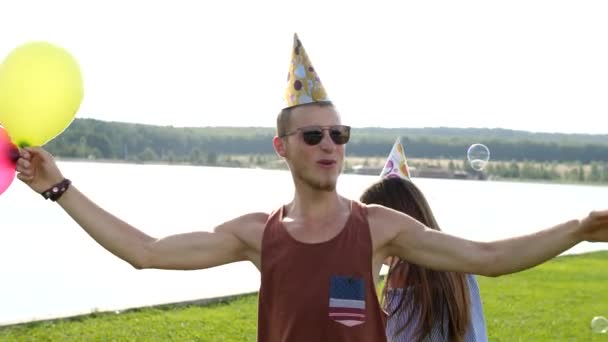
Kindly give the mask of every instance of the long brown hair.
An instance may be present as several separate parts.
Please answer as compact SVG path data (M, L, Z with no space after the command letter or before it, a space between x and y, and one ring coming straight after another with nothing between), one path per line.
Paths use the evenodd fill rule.
M470 318L469 297L468 283L465 274L431 270L395 257L393 257L389 266L389 270L382 293L382 300L384 304L387 299L387 289L395 278L405 279L405 283L400 284L404 289L408 289L412 303L405 303L405 296L402 296L395 309L388 313L390 316L399 315L407 318L403 326L397 329L396 336L407 329L414 329L412 335L417 340L422 340L430 333L435 323L445 318L449 318L447 341L463 341ZM440 230L428 203L420 190L410 181L400 178L385 178L370 186L360 197L360 201L367 204L378 204L407 214L432 229ZM412 323L417 326L411 327Z

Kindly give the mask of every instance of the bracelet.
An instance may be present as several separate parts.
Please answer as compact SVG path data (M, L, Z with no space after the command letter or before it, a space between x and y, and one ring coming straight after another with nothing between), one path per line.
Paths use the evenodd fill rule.
M68 179L64 179L64 180L56 184L41 194L44 198L48 200L49 199L54 202L58 200L67 190L72 182Z

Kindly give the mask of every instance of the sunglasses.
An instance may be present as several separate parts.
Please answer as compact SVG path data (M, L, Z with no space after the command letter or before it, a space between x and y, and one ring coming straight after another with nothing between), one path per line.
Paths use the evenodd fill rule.
M299 128L291 132L285 133L279 137L284 137L296 134L299 132L301 132L303 140L307 145L313 146L319 144L322 140L324 135L324 131L327 130L332 141L337 145L341 145L345 144L349 141L350 135L350 126L340 125L335 125L331 126L308 126Z

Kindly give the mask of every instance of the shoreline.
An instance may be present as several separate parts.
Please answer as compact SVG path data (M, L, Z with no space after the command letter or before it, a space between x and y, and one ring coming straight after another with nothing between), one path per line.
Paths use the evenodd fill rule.
M179 162L162 160L140 161L121 159L106 159L90 158L68 157L53 157L59 162L97 163L114 164L149 165L175 166L212 167L236 168L249 169L276 170L288 170L287 165L278 159L275 167L267 167L248 163L246 165L231 163L217 163L212 165L187 162ZM431 167L423 170L423 172L413 172L413 178L447 179L460 180L473 180L503 182L566 185L595 186L608 186L608 183L602 182L590 182L586 181L580 182L570 181L559 179L547 179L513 178L498 177L490 175L479 178L475 177L450 176L443 175L437 176L438 172L431 172L434 170L445 170L442 168ZM357 172L353 170L343 170L341 174L358 175L379 175L382 167L375 165L375 166L363 168L363 172ZM345 157L345 165L353 161L358 161L362 157ZM424 170L432 170L425 175ZM368 159L377 159L381 157L371 157Z
M99 310L94 308L87 312L78 313L62 316L58 316L43 318L35 318L28 320L21 320L5 323L0 321L0 329L31 324L37 324L54 323L62 321L68 321L77 320L100 314L107 314L111 313L118 314L146 309L159 309L164 310L190 306L208 306L214 304L229 302L242 297L253 295L258 293L258 291L236 294L216 297L203 298L174 302L147 305L114 310Z
M139 306L113 310L112 309L100 310L93 308L87 312L77 313L70 315L42 318L38 319L34 318L29 320L22 320L11 322L0 322L0 330L2 329L33 324L53 324L59 322L80 320L86 318L98 315L111 314L120 314L130 312L134 312L147 309L170 310L190 306L199 306L203 307L221 303L227 303L246 296L256 295L260 291L250 291L242 293L223 296L193 299L175 302L163 303ZM597 254L608 252L608 247L607 249L586 251L575 253L561 254L548 260L547 262L558 259ZM387 273L381 273L379 279L383 281ZM484 276L477 275L479 278Z

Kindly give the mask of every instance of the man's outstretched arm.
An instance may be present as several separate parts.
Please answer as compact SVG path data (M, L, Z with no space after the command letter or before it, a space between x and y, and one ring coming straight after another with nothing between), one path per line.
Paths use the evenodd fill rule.
M236 236L239 230L258 224L264 220L264 214L248 214L227 222L215 228L214 232L197 232L174 235L159 239L150 236L101 208L78 190L75 186L70 186L57 202L93 239L110 252L137 268L152 268L185 270L206 268L247 259L248 246ZM63 177L52 157L49 153L40 148L28 148L21 151L21 157L18 161L18 178L28 185L35 191L40 193L61 181Z
M608 211L594 212L582 220L572 220L531 234L489 242L478 242L460 238L428 228L409 216L390 209L378 206L370 206L370 224L379 229L388 231L382 253L388 256L396 255L410 262L436 270L453 271L492 276L497 276L517 272L540 264L558 255L582 241L608 241Z

